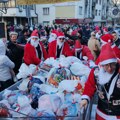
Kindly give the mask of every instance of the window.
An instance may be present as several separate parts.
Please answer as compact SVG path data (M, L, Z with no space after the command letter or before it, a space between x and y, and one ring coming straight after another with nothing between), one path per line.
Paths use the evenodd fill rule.
M34 9L34 5L30 5L30 9L33 10Z
M83 7L79 6L79 15L82 15L82 8Z
M97 14L98 10L95 10L95 14L97 17Z
M99 17L101 14L101 10L99 10Z
M49 8L43 8L43 15L49 15Z
M99 4L101 5L101 0L99 0Z
M26 9L26 5L23 5L23 9Z

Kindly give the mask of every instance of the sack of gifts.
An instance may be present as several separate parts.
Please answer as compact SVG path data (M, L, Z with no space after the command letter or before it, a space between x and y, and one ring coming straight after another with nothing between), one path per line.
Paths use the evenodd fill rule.
M60 82L65 79L70 79L70 71L66 68L52 68L48 76L48 83L54 85L56 88Z

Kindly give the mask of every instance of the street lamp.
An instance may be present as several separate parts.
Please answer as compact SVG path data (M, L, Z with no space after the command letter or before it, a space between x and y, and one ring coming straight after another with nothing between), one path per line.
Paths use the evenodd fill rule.
M7 2L8 4L8 0L0 0L0 12L1 12L5 14L7 13L7 9L8 5Z

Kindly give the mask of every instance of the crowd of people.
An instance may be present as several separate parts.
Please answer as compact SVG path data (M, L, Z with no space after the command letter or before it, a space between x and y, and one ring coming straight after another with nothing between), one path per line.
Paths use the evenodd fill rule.
M104 120L107 118L115 118L111 120L118 120L120 115L120 109L119 111L120 101L119 97L120 85L119 71L120 53L120 39L115 31L110 30L106 27L100 28L102 27L96 26L92 27L84 25L78 25L68 26L56 25L51 27L47 26L46 27L40 26L33 28L24 28L19 32L12 29L9 32L9 36L7 41L3 40L0 41L0 85L1 91L9 86L14 83L13 78L19 71L21 64L24 63L27 65L33 64L38 65L43 61L48 58L52 57L56 59L63 55L66 57L71 56L75 56L81 60L86 60L88 63L90 68L93 68L88 78L82 98L81 107L86 106L89 102L96 90L98 91L98 97L99 97L96 120Z

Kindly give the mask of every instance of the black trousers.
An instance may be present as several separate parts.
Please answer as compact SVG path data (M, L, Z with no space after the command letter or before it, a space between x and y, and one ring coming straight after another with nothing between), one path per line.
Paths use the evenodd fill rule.
M0 81L0 92L12 85L14 84L14 81L10 79L6 81Z

